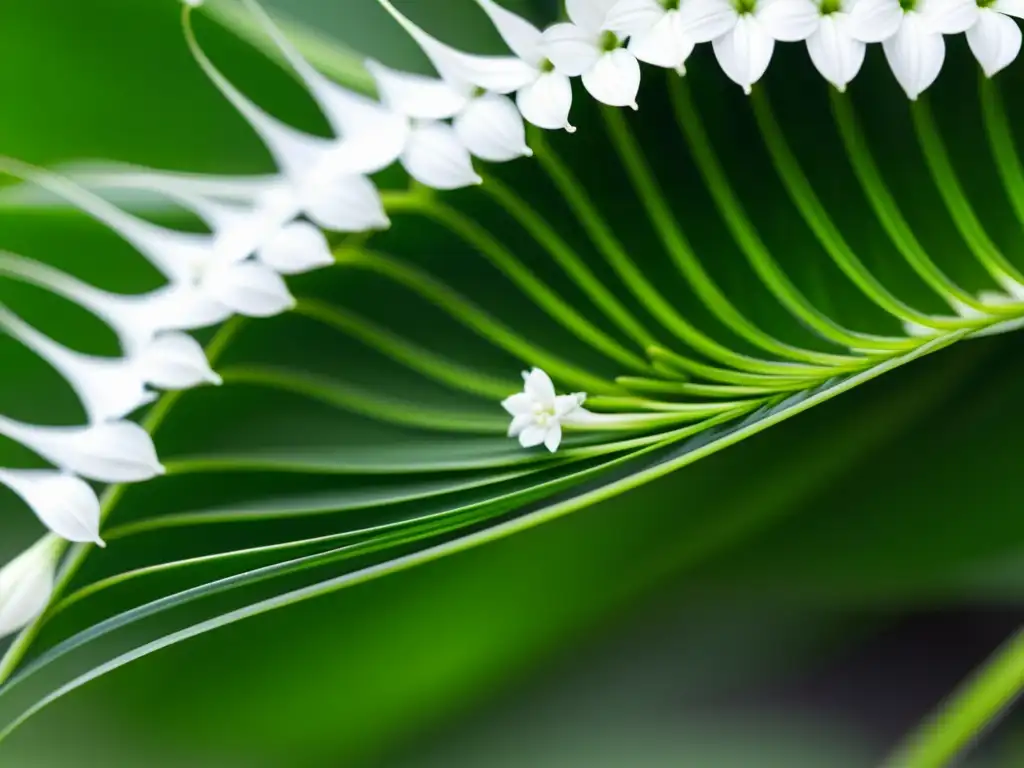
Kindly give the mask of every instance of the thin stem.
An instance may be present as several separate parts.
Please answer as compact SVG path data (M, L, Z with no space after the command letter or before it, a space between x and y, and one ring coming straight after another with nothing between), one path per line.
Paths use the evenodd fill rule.
M974 743L1013 703L1024 689L1024 627L1017 632L984 663L982 667L957 690L904 741L885 764L889 768L941 768L948 765Z
M848 330L814 307L793 283L773 258L740 203L719 160L692 101L689 87L682 78L669 78L669 89L678 125L690 145L691 155L735 240L764 285L791 314L826 340L845 346L860 349L891 351L905 350L917 345L917 341L903 337L879 336L855 332Z
M11 677L23 660L45 623L50 618L47 610L20 632L0 660L0 686ZM82 566L95 545L87 543L73 546L54 586L50 601L51 607L67 588ZM150 435L154 434L183 394L179 391L165 393L142 420L141 425ZM206 353L211 366L215 364L230 341L239 333L245 321L237 317L225 323L207 346ZM101 497L100 524L104 522L114 510L127 488L126 483L108 486Z
M1005 257L988 235L969 202L959 182L936 124L926 95L911 103L910 110L921 148L935 184L958 230L970 249L982 265L997 282L1001 283L1008 277L1019 282L1024 281L1024 277Z
M996 166L1014 211L1020 223L1024 227L1024 171L1011 129L1008 122L999 88L993 80L987 77L979 69L980 85L980 99L986 133Z
M825 354L795 347L780 341L763 331L739 312L711 278L693 251L639 146L619 110L607 109L602 111L610 136L639 196L644 202L649 218L671 259L708 309L725 327L754 346L786 359L827 366L848 371L863 368L862 360L852 364L849 356Z

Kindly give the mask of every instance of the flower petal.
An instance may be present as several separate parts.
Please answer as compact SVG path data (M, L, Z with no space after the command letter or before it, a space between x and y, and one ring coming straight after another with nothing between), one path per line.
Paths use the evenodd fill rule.
M583 74L582 81L588 92L597 100L607 105L620 107L627 106L637 109L636 99L640 84L641 73L639 65L635 57L625 49L619 48L601 56L593 67Z
M392 109L411 118L431 120L437 120L451 118L463 110L469 104L471 88L455 88L444 80L392 69L370 59L365 65L373 76L381 99Z
M216 300L241 315L252 317L270 317L294 308L295 301L283 279L274 271L265 265L252 261L238 263L216 265L203 276L202 289Z
M866 43L872 43L881 42L893 36L900 27L903 20L904 14L898 0L857 0L850 11L849 18L849 32L854 38Z
M307 222L297 221L290 223L281 229L261 247L257 253L257 259L280 274L299 274L332 265L334 261L327 239L320 229Z
M944 60L945 48L941 34L929 31L925 23L918 14L908 13L895 36L883 42L883 49L887 60L897 80L910 99L914 100L935 81L941 69Z
M316 170L307 176L298 190L298 198L302 209L313 222L324 229L340 232L362 232L389 228L390 224L377 188L370 180L363 176L348 174L343 161L336 166L328 155Z
M46 527L59 536L71 542L90 542L105 546L99 534L100 518L100 506L98 498L92 488L80 478L54 470L24 470L0 469L0 481L20 497L32 510Z
M533 417L530 413L514 416L507 431L507 437L517 437L532 424Z
M713 41L713 47L717 60L727 76L743 88L745 93L750 93L751 87L764 73L769 65L774 48L774 40L764 29L756 17L749 15L743 15L738 20L734 28L728 33Z
M836 13L821 18L818 30L807 39L807 49L813 64L821 74L841 92L845 90L850 81L858 74L865 58L866 44L850 36L847 30L847 19Z
M106 483L141 482L166 472L159 462L150 436L141 426L129 421L110 422L80 427L55 427L31 425L0 416L0 433L20 443L59 468L82 477Z
M546 372L539 368L533 368L524 378L524 392L545 408L554 408L556 400L556 394L553 382Z
M470 54L459 51L433 37L412 22L394 7L390 0L377 0L418 44L433 64L443 79L453 84L468 83L492 92L506 94L517 90L532 81L537 74L534 68L518 58L506 56L486 56Z
M922 18L928 30L942 34L956 34L967 31L978 20L979 8L975 0L918 0L914 11Z
M990 8L981 9L977 22L967 31L966 35L969 46L987 76L991 77L1014 61L1021 49L1022 33L1014 20Z
M653 25L644 32L636 33L631 38L627 50L641 61L660 67L681 70L685 62L695 47L694 41L687 32L683 18L678 12L671 12L664 15Z
M451 190L481 183L482 179L474 171L470 154L451 127L441 123L426 123L415 128L407 148L402 157L402 164L411 176L424 185L441 190Z
M531 448L542 444L546 440L548 429L532 424L519 433L519 441L521 446L525 448Z
M601 55L596 34L585 30L573 24L561 23L548 28L543 35L543 52L559 73L572 77L580 76L594 66Z
M587 396L585 393L575 393L568 395L564 395L556 397L555 406L555 414L560 419L565 417L571 414L581 407L585 401Z
M501 404L504 409L512 416L532 416L534 402L532 397L526 392L519 392L503 400Z
M990 7L990 8L1004 14L1020 18L1024 18L1024 0L996 0Z
M534 125L548 130L564 129L572 133L576 129L567 122L572 102L572 87L568 77L556 72L544 73L532 84L520 90L517 95L517 105L524 118Z
M604 27L623 37L631 37L647 33L653 27L671 13L657 0L618 0L608 13L604 21Z
M486 94L471 101L468 107L454 120L453 127L461 143L475 156L483 160L493 162L504 162L533 154L527 145L523 118L513 102L507 97L494 94Z
M557 421L548 426L544 440L545 447L552 453L556 452L561 442L562 436L562 430L561 426Z
M600 31L604 28L606 20L612 8L618 0L566 0L565 4L568 17L576 25L588 31L595 33Z
M203 348L193 337L181 332L171 332L161 334L141 352L135 360L142 379L151 385L166 390L183 390L205 383L220 385L223 381L210 367Z
M544 58L541 42L542 32L527 20L508 10L493 0L476 0L477 4L485 11L502 38L514 54L532 67L539 67Z
M0 639L25 627L43 613L50 601L54 588L59 542L55 537L45 537L0 569Z
M813 34L822 18L818 6L811 0L759 0L756 16L768 34L777 41L792 42L804 40Z
M686 0L681 4L679 12L682 22L690 37L697 43L712 41L729 32L735 25L739 17L734 5L726 0Z

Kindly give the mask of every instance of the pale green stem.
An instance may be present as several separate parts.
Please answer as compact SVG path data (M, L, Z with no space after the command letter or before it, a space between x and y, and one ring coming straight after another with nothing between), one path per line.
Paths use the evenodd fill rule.
M978 739L1014 702L1024 689L1024 629L1020 629L969 679L911 734L886 763L887 768L942 768L949 765Z
M979 69L981 106L987 137L995 160L995 164L1018 221L1024 226L1024 172L1016 145L1012 130L1009 125L998 86L995 81L987 77Z
M746 214L732 187L692 102L689 88L683 78L669 78L669 89L678 125L690 145L692 157L735 240L764 285L781 304L796 318L828 341L856 349L891 351L904 351L917 345L919 341L905 337L880 336L854 332L840 325L814 307L793 283L773 258Z
M866 363L861 358L852 363L850 357L815 352L791 346L774 338L752 323L737 310L707 273L693 251L675 217L636 140L619 110L609 108L602 111L613 143L640 197L644 202L649 218L671 259L705 306L731 331L751 344L770 353L786 359L836 368L836 372L862 369Z
M911 103L910 110L921 148L935 184L955 225L969 248L989 274L1000 284L1007 278L1024 284L1024 278L1014 265L1009 262L988 235L974 211L964 192L953 167L929 106L927 96L923 95L920 99Z

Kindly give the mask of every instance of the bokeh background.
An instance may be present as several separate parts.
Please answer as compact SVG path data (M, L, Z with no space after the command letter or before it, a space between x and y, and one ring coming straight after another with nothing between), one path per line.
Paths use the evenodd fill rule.
M0 764L19 767L288 768L376 765L414 768L433 766L823 767L872 766L1024 619L1024 523L1020 461L1024 340L1012 335L964 343L882 378L655 484L510 539L205 635L125 667L55 704L0 746ZM47 166L92 157L209 173L260 172L270 167L264 148L195 67L183 42L175 0L39 0L0 5L0 153ZM0 213L0 248L39 258L119 290L143 290L154 278L120 241L82 216L16 209ZM330 39L398 67L423 69L424 59L373 0L276 0L268 4ZM199 36L233 81L282 118L315 128L322 119L289 75L216 23L200 18ZM0 410L42 424L74 421L77 406L59 378L10 339L0 339ZM0 296L38 325L91 352L113 351L108 333L73 307L4 281ZM469 0L411 0L398 4L440 37L476 51L499 50L497 37ZM1024 765L1024 721L1011 716L971 755L970 765ZM35 520L6 490L0 496L0 561L19 551L41 533ZM946 77L973 85L976 71L961 40L953 43ZM143 555L127 546L104 553L103 573L138 564ZM554 17L553 3L506 0L506 5L542 22ZM1022 257L1019 228L995 218L1010 257ZM774 83L809 63L798 51L783 55ZM165 508L174 489L157 485L138 504ZM1022 93L1020 67L1001 77L1005 94ZM323 343L316 354L343 367L346 351ZM187 409L194 422L210 405L199 394ZM877 49L868 65L872 77L886 74ZM148 556L182 542L146 541ZM249 419L276 419L271 401ZM3 460L25 460L4 442ZM253 402L242 397L230 401L240 414Z

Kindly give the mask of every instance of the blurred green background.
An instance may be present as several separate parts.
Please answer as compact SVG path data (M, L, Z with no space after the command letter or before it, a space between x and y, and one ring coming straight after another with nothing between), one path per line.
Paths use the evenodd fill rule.
M667 478L510 539L205 635L121 669L55 704L0 746L1 765L226 768L353 766L709 766L861 766L873 764L1016 626L1024 587L1024 522L1018 452L1024 417L1018 405L1024 341L1011 335L964 343L884 377ZM271 167L264 148L195 67L183 42L175 0L43 0L0 7L0 153L43 165L93 157L210 173L259 172ZM0 247L43 260L117 290L142 290L156 284L154 275L117 238L80 216L11 210L0 214ZM162 453L221 435L245 443L252 420L322 432L337 442L362 440L357 428L271 399L203 392L187 395L181 419L157 439ZM277 0L269 6L393 67L423 68L424 59L373 0ZM289 75L207 19L199 19L199 35L227 75L272 112L311 130L323 130L322 117ZM60 379L16 344L0 338L0 411L40 423L70 423L78 407ZM36 324L82 349L111 352L112 336L73 307L5 281L0 296ZM498 38L469 0L410 0L400 6L441 38L477 51L498 50ZM176 552L213 550L229 532L198 529L111 547L94 566L103 575ZM798 96L810 66L802 49L780 51L770 79L787 126L813 134ZM1022 266L1019 226L990 189L993 169L967 166L966 184L1007 254ZM166 510L190 493L198 509L220 495L214 477L140 488L133 510ZM34 518L5 490L0 497L0 561L21 550L41 532ZM1024 724L1006 720L969 764L1024 764ZM973 62L957 39L938 96L949 106L976 86ZM746 105L703 58L709 121L727 122ZM883 132L900 103L876 49L864 74L883 92L865 120ZM297 346L328 371L359 368L353 350L310 332ZM977 154L973 108L940 112L961 160ZM897 188L915 189L921 172L890 145L879 150ZM943 239L943 214L925 192L903 197L934 239ZM237 354L274 356L293 327L282 321ZM789 256L810 281L831 279L811 264L815 248L795 242ZM822 286L818 295L843 316L862 312L854 297ZM343 290L334 278L312 274L295 283L310 292ZM551 3L508 2L539 22L554 18ZM641 132L660 132L663 106L638 115ZM884 273L886 255L865 226L862 243ZM854 222L864 211L838 194L838 218ZM1021 93L1019 68L1000 77L1004 94ZM717 267L745 291L724 245ZM766 202L763 226L783 238L786 230ZM436 263L431 232L407 232ZM743 165L746 150L741 136L725 164ZM576 157L584 175L604 170ZM959 253L951 246L939 255L954 265ZM508 361L485 361L508 377ZM215 606L188 607L199 619ZM964 266L964 283L982 280ZM5 442L0 458L18 453Z

